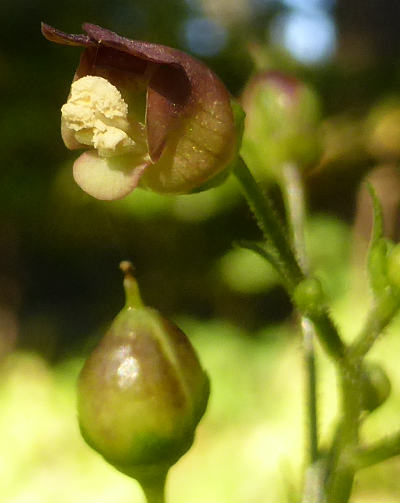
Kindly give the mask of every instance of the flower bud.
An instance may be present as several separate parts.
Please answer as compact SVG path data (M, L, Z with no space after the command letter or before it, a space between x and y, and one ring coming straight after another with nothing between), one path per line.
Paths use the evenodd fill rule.
M286 162L295 162L301 166L306 167L315 161L319 152L320 144L317 128L319 117L319 105L317 97L311 89L296 79L274 71L269 71L252 78L246 88L242 97L242 104L246 114L245 129L242 146L242 155L249 166L260 179L279 176L280 167Z
M302 314L307 315L319 314L325 302L325 296L320 281L316 278L307 278L298 284L293 293L293 299L295 304Z
M377 408L385 402L390 394L391 388L391 383L386 373L380 365L368 362L363 366L362 391L362 408L367 411L371 412Z
M121 471L141 481L155 474L164 473L189 449L193 441L195 429L205 411L209 394L209 382L188 339L180 329L155 310L143 305L130 263L124 262L120 265L125 274L126 305L113 321L108 331L85 363L80 375L78 385L78 410L80 429L85 440L109 462Z

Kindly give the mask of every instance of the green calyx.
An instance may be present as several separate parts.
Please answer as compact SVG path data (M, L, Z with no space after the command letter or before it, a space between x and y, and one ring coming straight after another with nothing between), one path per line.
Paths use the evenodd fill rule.
M190 447L193 441L195 429L205 411L209 394L209 382L186 335L176 326L164 318L156 310L146 307L142 302L130 263L122 263L126 296L126 305L114 320L107 332L86 362L80 374L78 386L78 411L80 427L85 440L108 461L119 470L148 485L150 479L164 477L169 469Z

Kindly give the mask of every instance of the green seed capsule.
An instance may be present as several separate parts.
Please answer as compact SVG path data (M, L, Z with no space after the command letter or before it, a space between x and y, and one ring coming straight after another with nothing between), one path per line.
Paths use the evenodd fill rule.
M166 472L190 447L193 441L195 429L205 411L209 394L209 382L186 335L176 326L161 316L160 312L142 305L138 288L129 263L124 262L120 265L125 274L126 305L114 320L110 328L86 362L80 374L78 386L78 410L80 427L85 440L109 462L121 471L139 480L151 478L154 474Z

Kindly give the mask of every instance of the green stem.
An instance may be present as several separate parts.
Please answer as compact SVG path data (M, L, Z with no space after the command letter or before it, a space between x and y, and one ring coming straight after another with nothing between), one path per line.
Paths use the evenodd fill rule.
M305 233L304 229L306 216L304 187L302 178L297 166L293 163L286 163L282 168L282 181L281 186L284 198L294 251L298 262L304 274L307 274L309 268L305 242ZM303 336L303 343L306 372L306 402L307 406L308 440L310 463L315 463L318 458L318 426L317 403L316 372L316 367L314 345L315 331L312 321L302 315L301 320L301 328Z
M140 481L142 488L146 498L147 503L165 503L165 488L166 474L164 475L153 479L147 483L143 481Z
M360 469L368 467L384 461L400 454L400 431L390 436L367 447L360 448L356 449L352 456L354 466L355 464L356 469Z
M281 277L283 284L285 288L288 292L292 291L294 287L290 280L285 273L285 269L282 267L282 263L277 255L275 250L269 250L265 243L262 244L250 241L240 241L236 244L242 248L250 250L258 254L273 266L277 272Z
M307 415L309 434L308 440L310 455L310 462L313 463L319 458L318 435L318 416L317 397L316 374L316 368L314 344L315 331L311 321L305 317L301 317L301 325L303 336L303 343L306 368L306 393Z
M342 421L340 431L340 435L337 444L336 463L327 484L327 503L347 503L350 497L353 485L355 473L355 467L351 460L350 453L357 448L359 440L359 425L361 405L361 361L356 361L349 364L342 368L341 373L342 407Z
M300 265L303 272L308 273L309 266L305 242L305 233L304 229L305 225L306 210L305 205L305 194L302 177L297 167L294 163L286 163L281 170L282 179L281 186L283 194L291 233L291 237L297 260Z
M323 460L319 459L318 461L310 465L307 469L305 473L305 477L303 493L301 503L324 503L325 499L324 482L325 467Z
M248 203L256 218L259 226L268 242L273 246L285 267L286 267L288 276L292 281L296 283L302 279L303 275L297 262L290 245L286 237L285 231L274 210L270 201L262 191L243 160L240 157L232 170L240 184L243 193L246 198Z
M349 359L346 348L325 306L321 306L304 314L311 323L323 346L335 364L341 378L342 400L342 420L340 433L335 450L336 467L327 481L326 493L327 503L346 503L350 496L354 479L355 469L350 460L349 452L354 452L358 445L360 409L361 383L361 360L357 358ZM293 187L286 191L287 204L291 222L293 239L296 245L297 259L275 214L269 201L262 192L241 158L234 168L234 173L266 239L284 266L285 273L291 287L289 294L293 293L293 288L300 284L305 278L303 270L299 267L299 261L306 269L303 238L303 223L304 215L294 215L299 208L299 204L303 205L303 197L298 188L293 192ZM317 426L316 410L313 405L308 411L313 424L310 439L314 457L318 457ZM316 405L315 373L315 364L312 353L309 353L309 390L311 402ZM298 184L293 174L293 167L289 166L286 174L291 177L290 183ZM300 208L301 213L305 210Z
M339 369L344 365L347 365L346 360L346 347L341 338L335 325L330 317L326 307L319 313L313 313L309 315L310 320L312 321L316 332L322 345L327 353Z
M363 328L358 336L351 346L349 352L350 357L355 358L361 358L367 354L383 331L392 320L399 308L399 300L397 295L393 295L392 291L387 291L386 295L382 295L376 302L368 316Z
M287 292L291 294L294 287L304 279L304 275L299 266L287 239L284 230L277 217L269 200L262 191L253 177L243 160L240 157L232 170L237 179L252 211L256 217L257 221L267 240L275 251L276 255L279 259L281 266L285 271L286 284L290 284L290 291ZM339 334L326 309L321 309L319 313L308 316L313 323L321 343L334 362L340 367L345 359L345 346Z

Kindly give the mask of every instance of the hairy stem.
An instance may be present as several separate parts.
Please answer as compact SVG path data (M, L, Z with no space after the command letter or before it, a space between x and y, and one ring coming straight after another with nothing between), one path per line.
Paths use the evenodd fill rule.
M276 251L287 270L287 273L292 282L296 283L302 279L303 275L294 255L285 233L285 231L267 196L262 191L251 173L242 159L240 157L233 170L236 177L240 184L243 193L250 207L256 218L258 224L263 233L266 240Z
M354 358L361 358L367 354L383 331L392 320L399 308L399 298L391 293L393 292L387 292L387 295L382 295L381 298L377 299L360 333L350 348L350 356Z
M308 439L310 463L314 463L319 457L318 436L318 409L317 396L316 373L316 367L314 345L315 330L312 324L308 318L302 316L301 321L301 325L303 336L304 355L306 367L306 395L307 413L308 431L309 435Z
M281 168L282 180L281 185L284 198L294 251L298 262L304 274L307 274L309 266L306 250L304 230L306 214L305 203L305 195L302 177L297 167L294 163L287 163ZM302 316L300 322L303 338L303 343L306 373L306 395L308 438L308 443L310 464L315 463L318 458L318 426L317 403L316 368L314 345L315 331L313 324L310 319Z
M262 191L244 162L240 157L233 170L245 197L258 222L259 226L263 232L266 239L275 251L285 273L285 283L290 285L288 293L292 294L294 287L304 279L304 275L296 259L285 233L284 229L276 215L269 200ZM308 316L314 326L321 343L336 365L342 367L346 355L345 346L336 328L329 315L327 309L322 308L318 313Z
M305 194L302 177L297 167L294 163L286 163L282 168L281 173L282 177L281 186L283 193L290 230L291 234L291 238L297 260L303 272L307 273L309 268L308 259L306 251L304 230L306 214L305 201Z
M150 483L141 483L143 491L145 495L147 503L166 503L165 496L165 478L160 477L154 480Z
M365 468L377 464L400 454L400 432L397 432L385 438L366 447L360 447L352 454L353 463L357 469Z
M361 405L361 376L362 368L361 361L349 362L342 368L340 376L342 396L342 421L340 429L340 434L337 442L336 461L335 466L331 473L327 485L327 503L347 503L350 497L353 485L355 473L355 468L352 462L350 453L357 448L359 440L359 424Z

